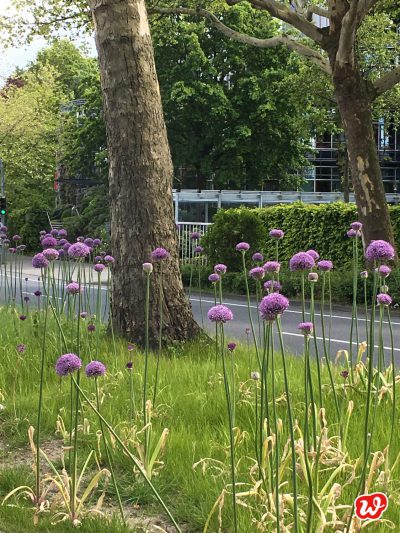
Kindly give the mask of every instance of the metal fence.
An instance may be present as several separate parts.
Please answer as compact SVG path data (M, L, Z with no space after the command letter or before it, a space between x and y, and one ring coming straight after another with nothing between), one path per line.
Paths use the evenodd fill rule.
M209 223L179 222L177 225L179 241L180 259L182 263L189 263L193 255L193 251L196 245L198 245L198 241L192 239L191 236L193 232L197 232L201 235L200 239L208 230L208 228L213 224ZM203 254L199 256L199 262L203 265L207 263L206 258Z

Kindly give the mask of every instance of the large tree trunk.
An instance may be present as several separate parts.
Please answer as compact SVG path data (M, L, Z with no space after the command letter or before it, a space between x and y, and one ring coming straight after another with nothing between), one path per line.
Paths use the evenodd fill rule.
M386 201L373 127L370 98L368 91L367 82L362 79L357 67L346 66L335 64L333 68L333 80L336 98L345 131L353 184L358 212L359 220L363 223L366 245L372 240L381 239L394 243L393 235L388 208Z
M91 0L90 4L96 32L96 43L99 59L108 148L111 220L111 246L116 262L113 273L112 304L112 319L115 329L133 341L143 343L144 335L145 290L146 279L142 271L142 263L150 260L150 251L157 247L165 247L172 255L163 265L163 291L165 304L163 311L163 335L165 341L190 339L200 331L193 318L190 307L184 293L179 270L177 234L173 217L172 185L173 169L170 154L153 54L153 48L144 0ZM160 265L156 263L152 280L150 317L150 338L152 346L156 344L159 318L158 308L161 294L159 289Z

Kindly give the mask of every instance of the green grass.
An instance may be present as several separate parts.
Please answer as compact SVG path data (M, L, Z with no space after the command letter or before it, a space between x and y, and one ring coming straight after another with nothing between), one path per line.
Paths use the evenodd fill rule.
M216 364L214 347L195 343L169 349L161 359L159 391L153 425L154 435L160 435L164 427L170 430L162 459L164 463L152 480L178 522L190 533L201 532L214 504L225 485L230 483L229 466L229 438L221 361ZM3 308L0 312L0 402L6 407L0 413L0 434L3 445L0 458L4 469L0 471L0 498L18 485L35 483L29 467L10 465L9 452L25 446L27 459L30 455L27 433L30 425L36 426L40 350L43 319L31 314L23 323L9 310ZM141 379L144 357L137 351L128 353L126 340L117 339L115 357L111 339L102 331L99 352L95 352L95 338L83 328L81 356L85 363L97 358L106 364L108 373L98 382L104 394L102 413L120 435L135 424L141 429L140 416L130 421L129 376L126 364L131 358L134 362L134 380L137 406L141 406ZM249 354L245 346L239 345L233 356L240 388L236 410L237 425L244 433L243 440L237 447L237 458L242 457L237 476L238 483L252 484L249 472L255 455L253 450L255 382L249 379L250 370L257 370L254 352ZM57 415L61 414L68 428L69 378L59 380L54 371L54 364L60 354L65 353L55 324L50 320L46 349L45 392L42 433L44 441L61 437L55 435ZM127 508L134 505L149 516L162 514L159 506L124 454L117 447L113 453L116 474L120 482L122 498ZM350 399L354 400L354 410L350 424L347 450L350 461L355 461L362 453L363 415L365 408L365 392L347 389L345 396L339 367L334 372L341 407L344 413ZM20 499L18 506L0 506L0 531L8 533L33 531L33 511L27 502ZM303 425L304 409L303 358L286 355L294 415ZM372 451L385 449L389 437L391 410L391 402L386 397L378 407L377 425L372 444ZM91 449L97 450L98 419L86 403L81 418L86 418L91 426L89 432L79 435L81 465ZM330 437L338 434L333 398L330 390L327 369L323 365L324 401ZM253 511L239 505L239 533L249 533L256 530L252 518L259 519L265 509L258 503ZM128 530L116 522L108 524L98 519L85 519L80 531L118 533ZM73 531L67 522L51 527L51 512L41 515L37 531ZM231 498L227 494L222 511L222 532L232 532ZM281 357L277 354L276 373L269 378L275 380L277 397L281 397L284 391ZM287 405L284 399L277 403L277 412L284 425L281 443L287 440ZM340 503L352 504L357 488L357 480L345 487L340 497ZM400 523L400 509L392 500L384 516L398 527ZM392 464L399 450L400 427L396 424L390 459ZM390 485L391 494L399 497L399 467L397 467ZM81 381L83 389L93 397L95 384L83 375ZM75 351L74 333L67 330L68 351ZM211 460L204 474L200 465L193 470L193 464L203 459ZM26 354L18 356L14 347L23 341L27 347ZM155 370L155 357L151 355L149 373L151 386ZM218 532L217 512L211 520L209 531ZM375 524L369 530L388 531L388 526ZM226 466L221 470L211 468L215 459ZM304 483L300 479L300 493L306 494ZM349 477L343 475L334 481L342 483ZM275 525L271 522L265 531L274 531ZM314 378L316 384L316 368L312 367ZM374 485L385 492L385 487ZM254 499L245 502L255 504Z

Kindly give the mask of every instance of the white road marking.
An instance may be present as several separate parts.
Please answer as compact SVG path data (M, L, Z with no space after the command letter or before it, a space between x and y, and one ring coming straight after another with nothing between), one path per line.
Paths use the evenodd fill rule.
M349 344L349 340L342 340L330 338L331 339L326 338L327 343L331 342L338 343L345 345ZM303 334L287 332L282 331L282 335L286 335L298 337L304 337L304 335ZM317 341L318 340L323 341L323 337L316 336ZM391 350L392 348L388 346L384 346L385 351L386 350ZM400 352L400 348L393 348L394 351L396 351ZM379 348L379 346L374 344L374 348Z

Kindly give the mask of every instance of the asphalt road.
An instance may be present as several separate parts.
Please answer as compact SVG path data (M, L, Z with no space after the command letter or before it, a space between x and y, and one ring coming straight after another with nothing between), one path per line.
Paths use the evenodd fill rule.
M329 351L331 359L334 359L339 350L350 350L351 308L346 306L333 306L331 320L326 307L324 315L326 334L330 331L330 338ZM303 336L297 329L298 323L302 321L301 305L297 302L291 302L289 309L282 315L282 328L285 346L287 350L296 355L301 355L303 351ZM250 325L246 300L243 296L236 297L226 297L223 303L231 309L234 315L234 320L226 324L225 329L227 339L247 342L247 336L245 331ZM207 312L214 303L212 295L203 294L201 304L199 295L195 293L190 297L195 319L212 335L215 330L214 325L207 320ZM37 277L29 275L27 282L23 273L22 294L30 298L29 306L37 306L38 299L33 293L38 290L43 290ZM391 313L394 342L394 351L396 362L400 366L400 312L394 308ZM96 311L97 285L91 285L90 290L86 290L85 303L83 308L92 313ZM316 304L316 336L318 353L322 358L323 352L323 344L321 334L320 308ZM389 325L386 317L383 326L383 335L385 350L385 358L389 362L391 354L391 346ZM360 312L358 319L359 341L366 340L366 331L364 314ZM107 287L104 283L101 287L102 297L102 315L107 319L107 310L105 306L107 291ZM258 316L256 303L254 301L251 308L252 317L255 329L258 333ZM4 275L0 275L0 302L5 302L5 284ZM353 352L356 353L356 336L354 327L353 340ZM375 343L378 338L378 319L376 323ZM311 342L312 351L316 350ZM18 295L17 305L21 300ZM19 296L19 285L16 292ZM12 282L9 277L8 284ZM306 320L310 319L308 314Z

